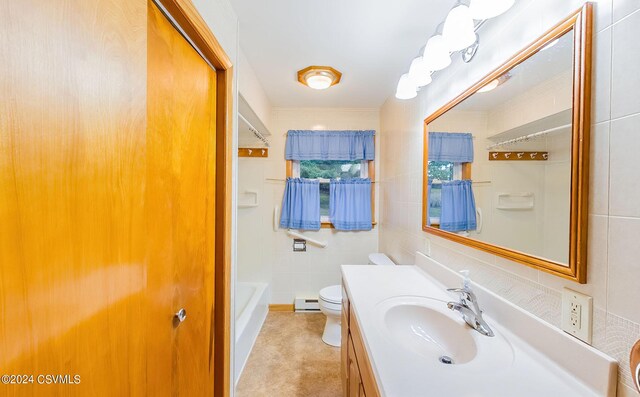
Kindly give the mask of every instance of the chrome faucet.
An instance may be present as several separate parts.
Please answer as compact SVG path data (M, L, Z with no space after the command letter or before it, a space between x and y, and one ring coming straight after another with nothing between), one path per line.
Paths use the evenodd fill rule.
M462 288L451 288L446 291L460 293L460 302L448 302L447 307L452 310L460 313L467 324L483 335L493 337L494 333L489 326L484 320L475 295L471 289L468 280L466 279Z

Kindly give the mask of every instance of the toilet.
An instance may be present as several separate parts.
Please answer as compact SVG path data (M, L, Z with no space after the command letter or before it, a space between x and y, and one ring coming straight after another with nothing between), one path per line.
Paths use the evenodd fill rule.
M326 344L336 347L340 347L341 343L341 321L342 299L342 285L333 285L321 289L319 293L319 304L321 312L325 314L327 318L323 334L322 339ZM395 264L389 257L382 253L371 253L368 257L370 265L377 265L390 266Z

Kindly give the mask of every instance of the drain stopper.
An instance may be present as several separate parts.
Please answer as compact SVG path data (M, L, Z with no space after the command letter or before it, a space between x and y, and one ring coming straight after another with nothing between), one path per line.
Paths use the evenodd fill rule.
M439 358L439 361L444 364L453 364L453 359L451 357L444 355Z

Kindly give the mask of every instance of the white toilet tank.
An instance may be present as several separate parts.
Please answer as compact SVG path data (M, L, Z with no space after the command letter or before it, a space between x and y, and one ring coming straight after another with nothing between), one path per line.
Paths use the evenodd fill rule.
M386 255L382 253L371 253L368 257L370 266L371 265L380 265L391 266L396 264Z

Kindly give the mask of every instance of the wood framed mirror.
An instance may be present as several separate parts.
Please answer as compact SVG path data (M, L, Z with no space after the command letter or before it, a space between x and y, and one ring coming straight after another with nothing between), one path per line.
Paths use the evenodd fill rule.
M592 5L587 3L492 72L424 120L423 189L422 226L426 232L530 266L581 283L586 283L588 203ZM447 141L454 142L454 156L447 148Z

